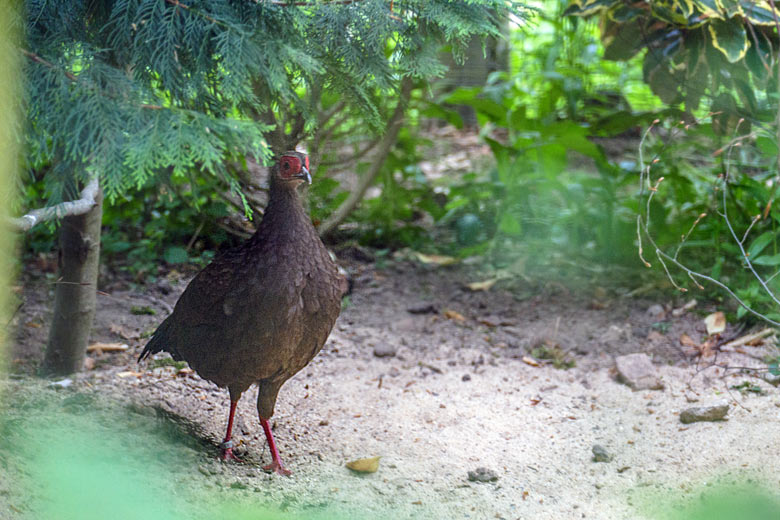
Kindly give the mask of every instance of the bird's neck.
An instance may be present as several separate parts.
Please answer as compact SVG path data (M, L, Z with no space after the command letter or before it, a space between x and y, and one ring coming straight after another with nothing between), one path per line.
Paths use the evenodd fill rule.
M269 201L260 224L254 238L256 240L265 240L271 234L287 233L294 234L300 233L304 229L312 226L310 221L303 208L297 189L291 186L272 183L270 188Z

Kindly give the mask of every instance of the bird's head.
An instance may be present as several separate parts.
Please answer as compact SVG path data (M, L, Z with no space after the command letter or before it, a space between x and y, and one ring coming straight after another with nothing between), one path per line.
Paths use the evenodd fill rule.
M280 158L277 166L276 179L282 183L296 187L303 182L310 184L312 180L309 170L309 157L304 153L296 151L287 151Z

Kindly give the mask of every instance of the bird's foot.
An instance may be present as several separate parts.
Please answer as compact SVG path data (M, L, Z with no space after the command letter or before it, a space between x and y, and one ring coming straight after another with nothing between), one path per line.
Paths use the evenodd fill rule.
M292 472L283 467L280 461L273 461L272 463L266 466L263 466L263 470L267 472L274 472L280 475L285 476L291 476Z
M243 463L244 461L233 453L233 445L232 441L224 441L220 446L221 452L218 458L223 461L233 461L239 463Z

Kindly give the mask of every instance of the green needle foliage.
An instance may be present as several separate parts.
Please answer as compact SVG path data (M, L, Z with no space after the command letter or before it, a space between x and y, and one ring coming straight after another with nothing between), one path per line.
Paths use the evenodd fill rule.
M472 37L498 35L498 19L522 11L519 3L500 0L364 0L346 1L127 0L29 0L23 18L9 21L24 31L27 39L21 51L25 59L27 127L27 167L39 177L45 176L50 202L72 198L79 183L97 174L110 201L167 169L177 176L190 172L220 176L237 193L239 183L226 165L240 163L248 156L264 161L280 147L296 143L312 131L322 92L336 93L347 106L359 111L379 129L383 126L377 107L385 95L394 93L401 77L427 78L444 72L438 51L442 43L449 43L458 57ZM268 142L273 129L291 135L291 142Z

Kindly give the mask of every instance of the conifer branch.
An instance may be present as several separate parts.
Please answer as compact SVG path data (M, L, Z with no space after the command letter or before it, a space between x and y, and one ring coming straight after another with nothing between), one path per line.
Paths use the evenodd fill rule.
M55 70L60 69L54 64L36 54L25 49L20 49L23 55L32 61L38 63ZM79 78L71 72L67 70L61 69L64 75L74 83L79 82ZM147 104L138 104L140 108L156 110L161 110L165 107L159 105Z
M406 113L406 106L410 98L413 87L413 80L408 76L403 78L398 102L388 124L385 135L381 141L380 148L373 161L369 170L360 180L355 189L335 212L322 223L319 229L320 235L324 236L335 230L360 202L368 189L373 183L380 172L393 146L396 142Z
M39 223L61 217L80 215L87 213L95 206L97 197L99 190L99 181L97 176L94 176L81 192L79 200L63 202L54 206L33 210L19 218L11 219L10 223L12 227L21 232L26 232Z
M59 68L52 63L46 60L34 53L26 50L25 49L21 49L22 54L26 57L32 61L46 66L53 69ZM78 81L77 77L69 71L65 70L63 72L65 76L69 79L74 82Z

